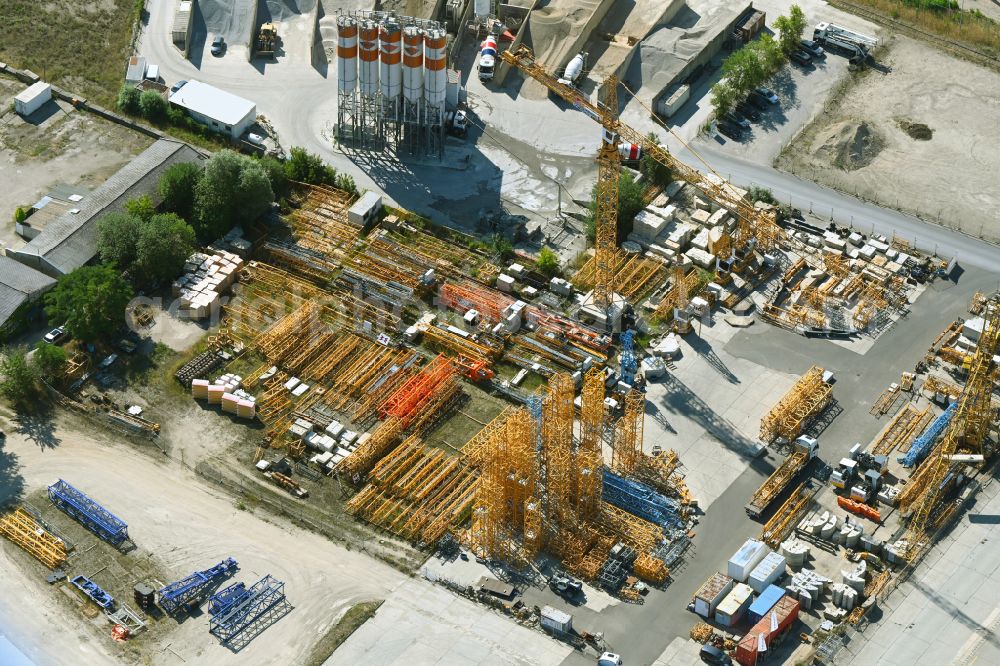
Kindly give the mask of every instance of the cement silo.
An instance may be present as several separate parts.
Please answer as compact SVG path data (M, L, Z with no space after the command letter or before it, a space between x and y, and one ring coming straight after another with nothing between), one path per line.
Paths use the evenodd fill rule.
M360 96L359 123L362 129L362 139L367 143L372 137L381 133L381 113L379 75L379 43L378 39L379 31L379 26L375 21L366 19L360 22L359 29L359 90Z
M411 144L411 148L419 135L422 122L424 39L423 31L414 26L407 26L403 31L403 116L406 139Z
M339 16L337 20L337 63L338 85L338 135L342 137L348 135L353 137L354 132L357 101L356 97L358 65L358 30L356 20L350 16Z
M447 76L446 67L447 63L446 44L447 39L445 30L438 28L426 30L425 37L424 66L424 121L431 141L439 141L438 152L443 152L445 106L447 94Z
M399 122L402 86L401 46L402 30L398 24L388 20L380 26L380 84L382 100L382 114L385 122L395 124Z

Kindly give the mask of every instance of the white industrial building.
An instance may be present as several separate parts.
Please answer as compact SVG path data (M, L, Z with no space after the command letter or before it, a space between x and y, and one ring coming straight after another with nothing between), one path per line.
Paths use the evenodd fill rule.
M192 79L169 97L169 102L186 110L194 119L218 132L226 134L235 139L240 138L256 120L256 107L254 103L228 92Z

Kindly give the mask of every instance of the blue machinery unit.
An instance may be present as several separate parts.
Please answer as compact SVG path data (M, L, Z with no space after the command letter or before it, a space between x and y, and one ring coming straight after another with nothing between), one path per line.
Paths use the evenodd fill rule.
M56 506L79 522L102 539L120 547L128 538L127 524L89 497L60 478L58 482L48 487L48 494L50 499Z
M914 466L927 454L938 437L945 429L957 409L958 401L951 404L913 443L905 455L899 458L904 467L909 468Z
M634 331L628 330L621 333L621 342L622 348L620 356L620 369L621 381L631 386L634 384L638 366L634 351Z
M252 639L292 609L285 596L283 582L267 575L249 588L242 583L235 583L214 594L209 600L210 632L221 640L223 644L237 650L249 643Z
M210 590L224 578L232 575L239 568L236 559L228 558L208 570L196 572L178 581L168 584L159 590L159 605L167 613L172 615L183 606L191 603L200 601Z
M680 516L680 502L663 495L642 483L619 476L605 469L603 479L603 499L613 505L636 516L668 529L681 527L684 522Z
M94 582L82 575L78 575L70 580L73 585L79 589L102 609L109 611L113 608L115 602L113 597Z

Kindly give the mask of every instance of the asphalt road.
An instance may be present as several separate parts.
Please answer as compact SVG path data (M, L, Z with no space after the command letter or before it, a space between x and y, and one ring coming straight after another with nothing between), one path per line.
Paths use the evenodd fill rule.
M957 256L960 265L994 268L1000 263L1000 249L989 243L881 206L873 202L867 202L786 173L726 153L705 142L699 142L694 150L719 174L740 187L761 186L768 188L782 204L788 203L804 212L811 211L822 219L853 227L863 233L877 232L891 237L894 232L923 250L945 257ZM681 148L675 155L684 162L703 170L705 163L687 149Z

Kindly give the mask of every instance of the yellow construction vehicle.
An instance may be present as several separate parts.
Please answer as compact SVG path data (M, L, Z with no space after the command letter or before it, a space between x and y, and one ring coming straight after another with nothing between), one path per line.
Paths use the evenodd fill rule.
M277 29L274 23L265 23L262 24L257 37L255 52L257 56L273 57L276 47L278 39Z

